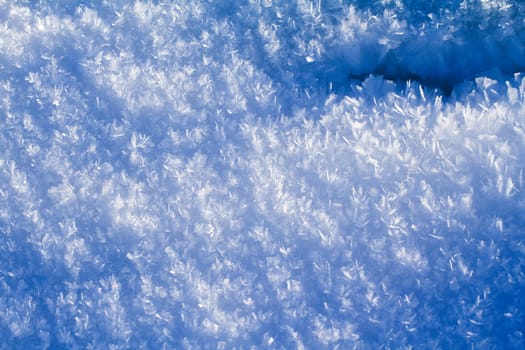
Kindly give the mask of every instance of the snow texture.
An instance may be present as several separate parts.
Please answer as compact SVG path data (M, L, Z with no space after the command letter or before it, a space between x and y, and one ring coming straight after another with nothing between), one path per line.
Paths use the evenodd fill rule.
M520 0L381 0L97 1L0 1L0 349L525 349L525 189L525 6Z

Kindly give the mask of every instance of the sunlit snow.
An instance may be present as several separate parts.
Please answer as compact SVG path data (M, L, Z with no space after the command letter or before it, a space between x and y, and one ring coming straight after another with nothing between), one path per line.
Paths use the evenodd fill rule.
M402 0L76 1L32 1L0 0L0 349L525 349L525 192L525 5L519 0Z

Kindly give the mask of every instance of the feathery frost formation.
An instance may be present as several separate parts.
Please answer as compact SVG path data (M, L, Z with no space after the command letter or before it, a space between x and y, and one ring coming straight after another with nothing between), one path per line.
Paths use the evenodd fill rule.
M0 1L0 349L61 348L90 349L167 348L370 349L413 348L504 349L524 347L525 240L524 193L525 135L524 6L520 1L448 1L248 0L231 2L211 1Z

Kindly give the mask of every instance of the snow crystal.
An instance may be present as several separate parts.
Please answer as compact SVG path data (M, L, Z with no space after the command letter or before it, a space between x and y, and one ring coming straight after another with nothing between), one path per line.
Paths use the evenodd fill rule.
M407 348L523 348L524 241L525 71L525 6L519 1L444 1L253 0L234 2L185 1L71 1L66 3L0 0L0 349L58 348L89 349L167 348L374 349Z

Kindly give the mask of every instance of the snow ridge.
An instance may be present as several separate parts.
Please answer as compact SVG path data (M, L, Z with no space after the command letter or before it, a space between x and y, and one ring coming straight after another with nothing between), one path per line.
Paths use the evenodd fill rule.
M517 1L420 1L296 1L249 0L232 3L200 1L80 1L67 3L0 0L0 345L1 349L62 348L86 349L168 348L371 349L412 348L524 348L524 235L525 79L523 72L523 5Z

